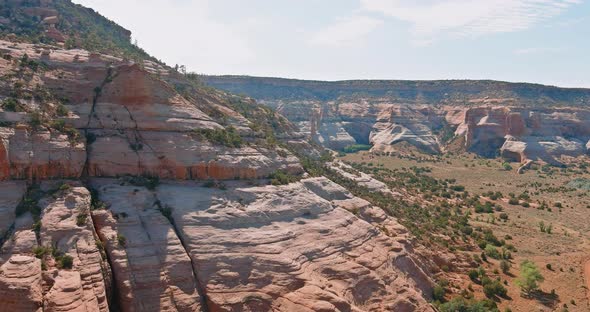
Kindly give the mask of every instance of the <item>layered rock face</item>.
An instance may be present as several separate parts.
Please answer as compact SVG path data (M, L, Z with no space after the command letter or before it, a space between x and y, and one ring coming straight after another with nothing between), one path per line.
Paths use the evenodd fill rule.
M404 234L389 238L365 221L355 216L345 209L355 202L358 209L370 205L354 197L345 190L324 178L316 178L285 186L248 187L237 185L227 191L184 185L163 185L158 188L157 195L162 205L169 209L179 234L192 260L194 269L206 295L208 308L214 311L242 310L261 311L363 311L375 309L387 309L397 311L429 310L423 296L428 296L431 282L418 263L408 251Z
M252 96L264 104L274 108L299 125L300 129L311 138L329 148L338 149L355 144L372 144L374 152L386 153L395 151L395 145L402 142L413 146L424 152L433 154L445 152L448 142L454 138L462 138L464 149L488 157L499 155L518 161L539 160L557 165L561 156L579 156L588 152L590 113L586 106L590 101L590 89L567 89L529 84L514 84L490 81L359 81L325 82L229 76L204 77L209 85Z
M52 189L51 194L42 197L36 204L41 213L35 226L37 233L30 229L33 221L28 211L17 219L12 236L3 246L0 259L4 262L0 268L0 300L5 308L16 311L109 311L108 297L111 285L109 264L100 252L93 225L90 219L90 194L86 188L77 186L65 188L53 192L54 185L45 184L40 187L46 190ZM39 258L34 258L33 253Z
M408 311L433 311L428 302L432 289L431 269L415 256L408 232L393 218L325 178L308 179L282 186L257 186L269 184L266 178L276 171L293 174L304 173L297 157L271 141L281 139L311 155L320 154L296 133L276 130L286 119L275 119L274 113L246 101L232 104L227 94L190 86L185 77L149 61L139 65L115 57L83 51L0 41L0 71L5 79L0 80L0 233L3 237L0 255L0 306L16 311L356 311L379 310ZM351 145L369 130L343 121L340 132ZM383 184L364 174L352 177L366 187L390 193ZM383 123L417 123L420 117L409 120L390 110L382 116ZM351 169L343 164L333 164L334 170L348 176ZM265 137L271 129L276 137ZM345 133L358 128L354 136Z
M371 144L375 152L387 153L397 150L392 147L403 141L427 153L445 153L449 139L459 137L464 138L464 149L488 157L500 155L519 161L540 160L550 163L558 163L561 156L578 156L588 152L589 111L586 106L590 101L590 89L568 89L530 84L516 84L494 81L352 81L329 82L233 76L213 76L203 78L207 84L218 88L251 96L264 104L274 108L299 125L302 132L324 146L338 150L353 144Z
M0 128L0 179L19 179L40 180L50 178L77 178L83 175L94 177L111 177L128 174L157 176L166 179L248 179L265 177L278 169L293 173L302 172L297 159L288 153L255 145L240 147L228 147L207 141L199 131L225 131L223 126L198 108L198 103L192 103L180 95L165 81L156 77L153 71L164 71L159 75L170 75L162 68L143 68L115 58L79 51L54 50L43 56L36 54L34 46L24 44L16 46L8 42L0 42L7 54L14 58L21 58L25 54L40 58L50 69L35 81L30 82L32 89L43 87L55 92L56 96L68 99L69 103L65 106L70 112L61 119L79 131L79 138L74 140L54 129L32 129L23 123L30 117L23 113L4 112L0 121L17 125ZM246 137L254 135L245 118L225 107L240 135ZM9 62L4 62L5 71L10 73L19 69ZM220 106L221 99L214 98L207 104ZM34 108L38 103L26 103Z

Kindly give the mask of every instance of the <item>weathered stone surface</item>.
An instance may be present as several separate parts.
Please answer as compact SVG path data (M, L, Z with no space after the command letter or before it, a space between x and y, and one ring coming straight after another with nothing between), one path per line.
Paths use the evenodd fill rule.
M0 128L0 180L11 179L17 179L38 180L54 178L76 178L81 175L86 155L85 147L82 143L70 141L66 135L48 131L33 132L26 127L18 127L13 129L9 128Z
M84 307L84 311L108 311L107 291L110 286L110 269L108 264L102 257L95 236L94 227L90 217L90 193L85 187L75 186L59 191L52 196L45 197L38 203L42 210L41 221L40 246L52 246L61 252L73 257L73 270L76 272L68 273L59 272L55 280L55 285L59 288L50 290L50 304L52 311L65 311L69 310L68 306L77 307ZM49 189L54 188L54 185L49 184L42 187ZM75 286L79 289L71 289ZM65 280L59 282L60 278Z
M31 256L19 255L14 255L5 263L0 268L0 305L4 311L8 311L21 312L42 311L43 297L42 292L41 261Z
M128 186L121 186L114 180L103 180L94 182L102 200L110 206L109 210L93 211L93 217L99 236L104 243L110 259L117 288L120 307L122 311L198 311L202 308L196 282L191 265L191 261L176 234L173 227L158 209L158 201L154 194L142 187Z
M4 237L5 234L13 224L16 216L16 208L22 199L26 191L26 186L25 182L21 181L7 181L5 182L0 182L0 237Z
M162 204L170 208L180 237L191 257L199 282L204 288L209 308L213 310L227 310L244 309L248 310L307 311L391 309L396 311L431 310L417 288L429 292L431 282L402 244L386 236L374 227L339 206L338 202L354 200L352 196L326 179L312 179L284 186L249 187L229 185L227 191L199 187L192 184L160 185L157 194Z

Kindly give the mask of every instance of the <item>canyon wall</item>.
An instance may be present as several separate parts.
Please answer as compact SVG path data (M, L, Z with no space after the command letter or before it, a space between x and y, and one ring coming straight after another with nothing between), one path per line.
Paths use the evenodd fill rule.
M444 153L454 140L453 149L459 144L463 150L470 151L486 157L502 156L517 161L538 160L557 165L561 156L579 156L587 153L590 136L590 111L587 107L590 102L590 89L571 89L529 84L483 81L355 81L327 82L233 76L202 76L203 81L208 85L250 96L262 103L276 109L299 126L300 130L309 137L326 146L337 150L356 144L371 144L373 151L385 153L394 151L397 143L404 142L424 152L433 154Z
M219 91L200 88L176 72L150 61L138 63L111 56L49 46L0 41L0 220L0 306L11 311L357 311L388 309L398 311L433 311L430 303L435 265L415 254L411 235L395 219L326 178L307 178L282 186L269 186L267 178L276 172L301 176L304 170L297 157L272 139L297 145L312 153L313 149L286 119L249 101L235 101L235 97ZM364 177L368 185L383 185Z

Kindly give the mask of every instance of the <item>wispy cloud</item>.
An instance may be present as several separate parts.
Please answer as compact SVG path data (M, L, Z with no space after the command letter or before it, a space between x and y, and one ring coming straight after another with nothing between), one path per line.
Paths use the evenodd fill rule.
M544 21L557 16L573 6L582 3L582 0L484 0L480 1L466 0L428 0L424 1L406 0L360 0L362 9L369 12L375 12L407 22L411 24L414 37L417 43L430 42L435 38L446 35L455 36L479 36L493 33L512 32L526 30Z
M564 51L564 49L562 48L555 48L545 47L541 48L537 47L532 47L534 48L526 48L518 49L514 50L514 54L521 55L542 54L549 54L560 53Z
M310 43L314 45L329 46L344 46L351 45L356 43L383 23L382 20L366 16L360 15L348 18L340 19L335 23L324 28L315 33L310 39Z

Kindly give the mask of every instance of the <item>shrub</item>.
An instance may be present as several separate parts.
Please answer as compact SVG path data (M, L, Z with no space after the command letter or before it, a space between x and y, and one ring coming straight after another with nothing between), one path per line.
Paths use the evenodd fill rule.
M497 296L501 297L505 297L507 294L507 289L497 280L488 280L483 286L483 291L487 298L493 298Z
M20 110L20 105L16 99L12 98L7 98L3 100L1 105L0 105L5 111L16 112Z
M86 223L88 215L85 213L81 213L77 215L76 220L76 225L79 226L84 226Z
M373 147L370 145L356 144L352 144L354 145L351 145L344 147L342 151L345 153L355 153L359 151L362 151L369 150Z
M57 260L58 260L58 267L64 269L71 269L73 266L73 257L70 257L72 256L65 254L67 255L59 256Z
M513 167L509 164L511 163L505 162L502 165L502 166L505 171L509 171L513 170Z
M536 291L539 287L538 283L543 281L544 279L536 265L532 261L526 260L521 263L520 268L520 277L516 281L516 283L520 288L524 295L528 295L532 292Z
M485 246L485 255L494 259L500 259L500 254L499 252L493 245L489 244Z
M508 218L509 218L507 213L500 213L499 218L502 220L508 220Z
M511 267L511 266L510 262L506 261L507 260L502 260L500 263L500 267L503 273L506 274L508 273Z
M243 140L235 128L231 126L224 129L198 129L194 131L203 138L213 143L223 145L229 147L233 147L238 148L242 146Z
M473 269L469 271L468 274L469 277L472 281L477 282L479 281L479 272L477 270Z
M440 285L435 285L433 289L433 299L437 301L443 301L446 292L444 288Z
M282 171L277 170L269 175L270 183L273 185L283 185L291 183L298 181L298 177L289 174Z
M491 300L485 299L480 301L474 300L467 300L461 297L457 297L439 306L439 311L442 312L496 312L498 311L496 303Z
M117 234L117 241L119 245L119 246L124 247L126 246L127 241L125 236L121 234Z
M519 205L520 201L516 198L510 198L508 203L511 205Z

